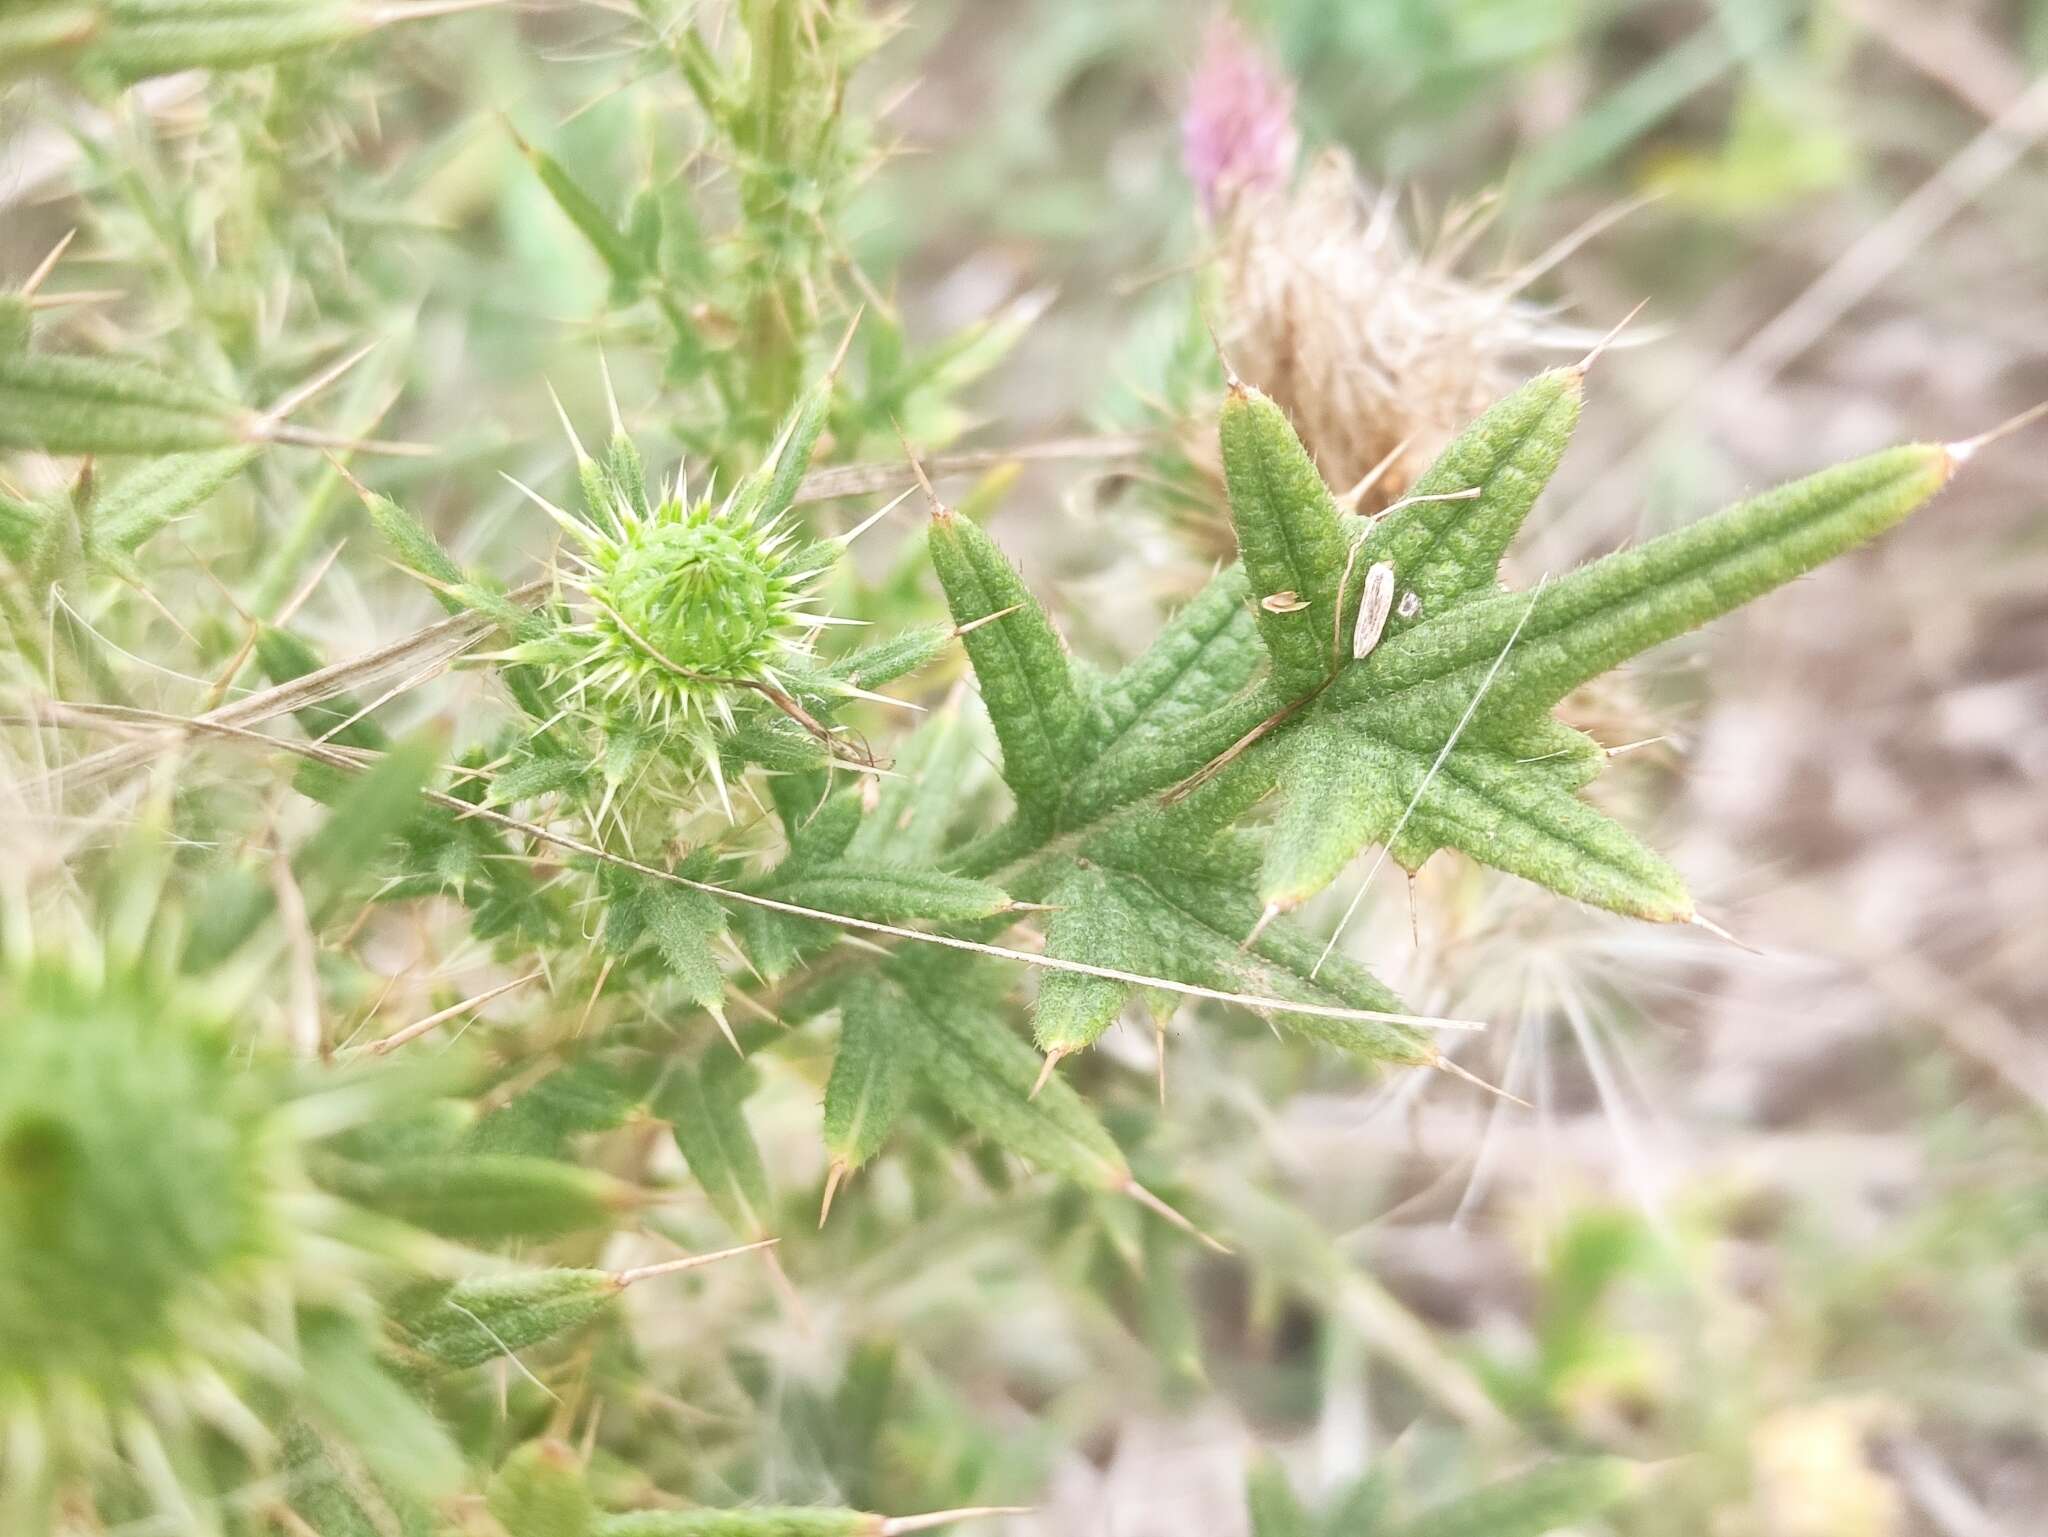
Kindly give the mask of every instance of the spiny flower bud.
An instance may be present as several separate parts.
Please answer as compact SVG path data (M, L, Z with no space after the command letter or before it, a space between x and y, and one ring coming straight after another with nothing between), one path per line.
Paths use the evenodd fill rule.
M690 495L681 474L658 496L650 495L644 467L614 408L612 439L601 459L592 458L569 428L580 470L587 515L574 517L531 491L526 493L566 530L574 541L558 577L571 596L542 633L527 631L505 659L546 667L554 693L595 730L612 787L651 749L694 774L701 767L726 799L719 736L739 727L738 710L791 699L786 671L805 670L816 631L839 621L807 611L813 586L838 556L836 544L798 546L790 508L823 424L830 379L801 400L762 468L738 481L723 498Z
M120 962L85 946L0 961L0 1254L0 1531L41 1533L58 1504L87 1493L100 1510L155 1511L180 1528L218 1489L193 1486L202 1434L240 1452L246 1472L275 1462L277 1405L322 1392L316 1380L378 1373L364 1319L374 1310L368 1279L382 1262L419 1258L412 1235L379 1226L314 1186L306 1171L307 1124L331 1120L332 1106L310 1113L293 1064L250 1051L198 989L162 968ZM422 1410L420 1423L401 1424L409 1469L452 1474L454 1457ZM380 1451L361 1448L370 1465L385 1471Z

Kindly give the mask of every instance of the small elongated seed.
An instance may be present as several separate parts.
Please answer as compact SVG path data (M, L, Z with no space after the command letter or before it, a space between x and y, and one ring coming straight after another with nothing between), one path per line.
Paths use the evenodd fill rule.
M1391 561L1374 563L1367 574L1352 638L1352 653L1355 661L1366 657L1378 643L1392 607L1395 583L1394 569Z

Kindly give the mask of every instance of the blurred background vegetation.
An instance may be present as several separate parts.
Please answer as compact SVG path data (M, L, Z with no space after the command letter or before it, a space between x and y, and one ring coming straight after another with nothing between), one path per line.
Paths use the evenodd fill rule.
M1194 1192L1236 1242L1235 1258L1077 1218L1061 1192L984 1157L974 1198L937 1200L929 1171L959 1156L923 1131L815 1237L816 1083L773 1067L751 1106L801 1307L734 1285L643 1324L657 1366L615 1459L704 1498L830 1500L895 1511L1002 1498L1038 1506L1004 1531L1134 1537L1245 1532L1248 1471L1266 1535L1299 1530L1279 1493L1427 1505L1550 1453L1615 1452L1649 1465L1632 1494L1582 1529L1645 1537L2024 1537L2048 1509L2048 758L2048 520L2037 438L1887 542L1662 655L1584 711L1647 739L1601 790L1676 859L1707 909L1761 953L1574 910L1449 859L1369 894L1351 945L1418 1006L1494 1022L1462 1059L1534 1104L1522 1111L1421 1073L1384 1079L1221 1014L1175 1028L1166 1109L1151 1108L1152 1041L1122 1029L1072 1075L1163 1188ZM619 273L577 233L522 140L613 216L690 173L706 138L687 80L662 49L689 7L594 2L515 6L386 30L350 48L248 73L153 78L118 96L31 82L0 98L0 272L16 282L71 228L82 232L47 290L102 293L43 319L69 346L139 353L253 403L278 399L342 350L378 343L322 405L332 431L431 444L435 452L354 463L480 567L522 575L547 539L497 472L558 486L570 468L547 385L577 422L602 422L601 350L650 463L745 464L847 312L868 307L833 434L840 460L899 461L895 425L924 450L1006 448L1153 426L1214 386L1194 311L1212 242L1181 164L1180 120L1207 10L1172 0L917 0L849 42L850 141L802 218L739 220L675 258L672 291L730 292L737 272L837 274L804 335L721 341L760 317L616 304ZM1645 299L1645 317L1594 376L1585 427L1514 561L1527 579L1688 519L1735 494L1900 439L1965 437L2048 395L2048 6L2039 0L1248 0L1238 14L1296 83L1304 142L1342 148L1424 243L1456 207L1488 207L1462 270L1506 272L1615 212L1529 290L1560 324L1599 333ZM274 455L151 551L149 590L171 615L116 637L182 672L234 652L238 611L296 619L327 656L348 656L437 617L430 598L389 570L326 461ZM1197 477L1123 459L1005 459L948 483L1020 561L1081 656L1106 666L1137 649L1208 567ZM939 613L907 514L864 542L836 610L897 623ZM423 922L421 1010L472 991L488 960ZM404 704L460 725L477 701L459 676ZM26 458L18 490L52 493L75 467ZM817 508L820 529L848 527L873 500Z

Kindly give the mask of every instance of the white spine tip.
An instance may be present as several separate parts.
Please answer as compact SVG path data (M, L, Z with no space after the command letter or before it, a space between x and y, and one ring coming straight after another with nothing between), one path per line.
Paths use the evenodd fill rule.
M1724 927L1708 918L1704 914L1694 911L1687 921L1691 926L1695 926L1736 947L1752 955L1760 956L1764 954L1762 950L1739 939Z
M1070 1051L1066 1048L1057 1048L1046 1053L1037 1077L1027 1098L1034 1101L1050 1081L1059 1063Z
M2048 415L2048 401L2044 401L1988 431L1971 438L1945 445L1944 450L1952 464L1959 466L1967 463L1984 448L2020 431Z
M1031 1513L1032 1507L1008 1507L988 1506L962 1508L894 1518L882 1518L878 1530L881 1537L903 1537L958 1522L990 1518L1007 1515L1025 1515Z

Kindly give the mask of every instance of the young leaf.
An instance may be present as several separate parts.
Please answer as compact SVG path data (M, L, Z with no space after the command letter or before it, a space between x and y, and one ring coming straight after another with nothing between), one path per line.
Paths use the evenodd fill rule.
M752 1068L721 1053L699 1068L678 1063L669 1071L655 1097L655 1112L670 1123L673 1138L692 1174L713 1206L734 1230L751 1239L766 1233L770 1202L766 1169L743 1112L744 1101L759 1080Z
M931 557L972 662L985 705L1002 748L1004 774L1024 817L1049 822L1056 814L1072 773L1078 768L1086 719L1065 651L1044 612L988 536L972 523L941 507L932 516L928 541Z
M1255 604L1255 618L1281 688L1294 697L1320 686L1331 671L1337 588L1347 553L1334 500L1280 408L1256 390L1234 382L1222 410L1220 435L1226 483L1249 591L1257 601L1292 592L1303 606L1283 612L1261 600Z
M333 1162L318 1169L321 1184L363 1206L446 1237L475 1242L546 1239L610 1226L630 1203L631 1191L611 1177L554 1159L506 1154L484 1154L410 1158L377 1165Z
M1414 596L1414 615L1391 615L1386 633L1391 636L1426 617L1439 615L1460 601L1496 591L1499 563L1560 461L1578 421L1583 399L1583 370L1577 367L1547 371L1515 390L1460 433L1412 488L1406 502L1380 519L1362 539L1351 565L1361 575L1376 562L1390 562L1401 590ZM1346 634L1356 611L1362 583L1353 578L1343 618ZM1464 499L1459 494L1475 490L1480 495Z
M239 438L237 409L199 386L170 378L131 362L21 351L0 351L0 448L21 448L61 454L168 454L227 448Z
M865 864L843 859L787 879L778 879L761 888L780 899L824 911L880 921L958 923L990 917L1009 908L1009 899L1003 891L985 882L905 865Z
M1156 962L1157 947L1129 905L1116 897L1105 874L1092 865L1075 870L1051 890L1050 903L1056 908L1047 928L1047 952L1062 958L1128 971L1145 972ZM1131 991L1130 984L1084 974L1054 971L1041 978L1034 1013L1034 1038L1041 1052L1061 1056L1093 1044L1122 1011Z
M885 981L865 974L849 985L842 999L840 1040L825 1092L823 1116L825 1147L835 1166L856 1171L879 1151L908 1101L923 1037L915 1025L902 1019L900 1002Z
M1524 594L1487 595L1501 546L1519 524L1562 449L1578 410L1578 370L1563 370L1532 381L1459 437L1425 484L1482 490L1478 498L1403 507L1366 538L1355 561L1392 559L1405 599L1377 648L1222 768L1240 782L1227 798L1246 806L1277 782L1281 803L1258 892L1263 904L1285 911L1323 887L1369 842L1392 843L1393 858L1411 871L1444 846L1607 910L1663 921L1687 921L1694 911L1677 873L1627 832L1574 796L1601 764L1597 748L1546 715L1568 691L1628 657L1729 610L1895 524L1940 489L1954 469L1948 450L1926 445L1891 450L1796 482Z
M523 1350L589 1322L613 1304L621 1289L614 1275L597 1270L554 1270L475 1279L404 1299L396 1313L407 1343L434 1362L451 1369L464 1369Z
M1130 1170L1119 1148L1072 1089L1056 1077L1033 1096L1040 1065L1037 1055L1013 1033L999 1013L944 982L950 956L944 961L910 963L913 980L897 989L903 1017L923 1032L924 1041L917 1053L920 1077L959 1118L1001 1147L1035 1165L1091 1188L1121 1191L1130 1185Z

